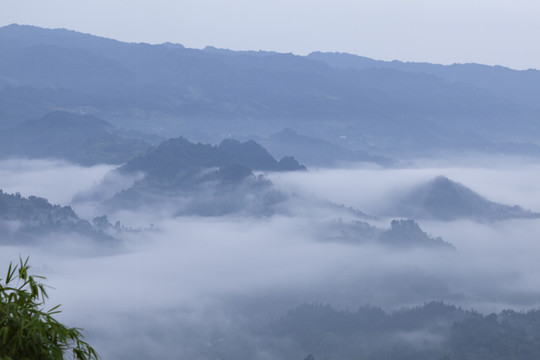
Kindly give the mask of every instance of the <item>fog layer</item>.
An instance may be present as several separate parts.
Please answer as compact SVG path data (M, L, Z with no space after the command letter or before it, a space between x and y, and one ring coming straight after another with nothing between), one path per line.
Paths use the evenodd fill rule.
M265 217L234 216L212 217L169 217L154 211L107 213L110 219L145 228L152 224L152 230L122 234L122 250L108 253L91 251L94 245L75 239L44 239L38 246L3 246L0 255L4 270L10 261L30 255L34 273L47 276L47 283L52 286L50 305L62 303L62 320L87 330L87 338L95 343L104 359L162 357L175 355L179 358L189 358L192 345L210 341L214 332L237 331L250 338L243 321L253 324L277 318L288 309L304 302L328 302L338 308L354 309L369 303L391 310L432 300L441 300L487 312L509 308L522 309L540 306L540 292L536 281L540 275L540 265L535 255L539 249L540 220L517 220L482 223L465 220L448 222L428 221L420 223L423 229L453 244L457 251L418 249L398 251L374 245L362 245L321 241L318 231L320 222L340 218L340 214L328 209L308 209L291 203L287 212ZM315 197L350 206L375 215L384 207L391 206L394 195L424 180L440 174L461 182L490 199L540 211L540 170L537 165L487 166L484 161L481 166L413 168L403 169L365 169L317 170L304 173L274 174L269 177L280 189L304 197ZM115 181L105 177L111 167L101 166L82 168L58 161L3 161L0 187L5 191L47 197L51 202L69 206L73 196L89 192L103 181ZM374 223L388 228L391 219L379 218ZM88 202L80 208L87 214L93 213Z

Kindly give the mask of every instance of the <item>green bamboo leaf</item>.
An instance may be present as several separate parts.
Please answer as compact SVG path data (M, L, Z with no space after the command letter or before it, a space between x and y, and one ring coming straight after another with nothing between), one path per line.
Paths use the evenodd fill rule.
M99 359L98 355L92 347L84 341L80 329L66 327L51 316L60 313L60 304L47 310L43 307L47 295L44 284L40 282L45 277L29 274L29 257L24 260L19 259L19 265L14 265L10 263L5 281L0 284L0 360L35 360L39 359L56 360L65 360L68 353L74 358L84 360ZM7 286L12 282L16 282L15 286Z

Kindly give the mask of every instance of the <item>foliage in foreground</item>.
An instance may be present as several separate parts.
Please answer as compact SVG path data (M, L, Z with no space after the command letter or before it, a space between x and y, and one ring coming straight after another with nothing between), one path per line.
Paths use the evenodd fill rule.
M58 313L60 304L48 310L44 308L45 301L48 297L44 284L38 281L45 279L44 277L29 274L28 258L24 261L19 259L19 264L14 266L10 263L5 279L0 279L0 360L55 360L74 359L81 360L100 359L93 348L85 342L79 329L67 327L56 320L53 316Z

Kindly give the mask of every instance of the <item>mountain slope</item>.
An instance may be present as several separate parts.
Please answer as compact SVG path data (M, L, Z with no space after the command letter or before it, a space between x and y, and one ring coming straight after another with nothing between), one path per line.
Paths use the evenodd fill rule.
M399 205L393 210L394 214L414 218L432 218L442 220L452 220L462 218L477 220L499 220L515 218L539 218L540 214L527 211L518 206L510 206L497 203L488 200L461 184L455 182L443 176L440 176L417 187L403 197L400 201Z

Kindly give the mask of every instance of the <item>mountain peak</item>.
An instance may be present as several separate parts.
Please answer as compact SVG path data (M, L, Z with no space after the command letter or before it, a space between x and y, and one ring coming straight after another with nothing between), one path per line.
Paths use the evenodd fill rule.
M285 159L281 162L276 161L265 148L252 140L243 142L233 139L225 139L217 146L199 143L195 144L182 137L165 141L145 154L130 161L123 167L124 170L145 172L151 175L171 177L175 178L179 174L212 167L225 167L235 165L239 165L253 170L278 171L302 170L306 168L297 163L295 168L292 159Z

